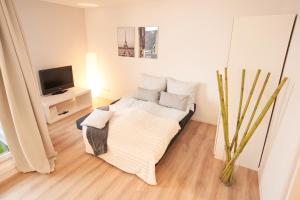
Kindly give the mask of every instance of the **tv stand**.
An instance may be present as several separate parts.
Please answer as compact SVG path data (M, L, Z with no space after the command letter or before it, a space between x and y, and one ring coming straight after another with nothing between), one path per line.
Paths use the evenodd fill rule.
M43 107L44 113L46 117L47 123L51 124L62 119L71 115L79 111L92 106L92 101L91 90L75 87L74 87L60 94L52 95L50 94L45 96L41 96L42 105Z
M51 94L54 95L62 94L68 91L67 89L65 90L60 90L53 93Z

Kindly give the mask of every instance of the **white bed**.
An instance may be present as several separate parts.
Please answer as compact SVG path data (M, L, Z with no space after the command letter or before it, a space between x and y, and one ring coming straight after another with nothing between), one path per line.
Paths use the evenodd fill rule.
M155 174L155 164L158 162L165 152L170 142L180 129L179 123L187 114L189 110L183 111L176 109L164 107L152 102L137 100L131 97L124 97L116 103L110 106L110 110L115 112L109 123L109 130L107 143L108 147L108 152L99 156L107 162L128 173L134 174L136 175L150 185L157 185ZM93 154L93 150L86 137L86 131L87 127L83 126L83 136L87 154L88 153Z

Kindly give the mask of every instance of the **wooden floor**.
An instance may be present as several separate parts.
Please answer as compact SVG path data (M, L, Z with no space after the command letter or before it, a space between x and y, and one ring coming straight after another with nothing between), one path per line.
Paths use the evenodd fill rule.
M56 162L56 171L48 175L41 175L36 173L18 174L6 181L0 184L0 199L6 199L10 200L19 199L40 199L44 200L65 199L106 199L110 200L119 199L126 199L130 200L137 199L141 200L150 199L180 199L187 200L191 199L208 200L254 200L259 199L257 174L253 171L240 167L235 173L236 182L233 186L229 188L220 183L218 176L223 166L222 162L213 158L213 149L216 127L203 123L194 121L190 121L176 141L170 148L156 168L156 174L158 185L154 186L148 185L134 175L128 174L112 166L100 159L92 156L85 153L83 141L80 131L75 128L75 120L90 110L85 110L61 121L49 126L51 137L58 155Z

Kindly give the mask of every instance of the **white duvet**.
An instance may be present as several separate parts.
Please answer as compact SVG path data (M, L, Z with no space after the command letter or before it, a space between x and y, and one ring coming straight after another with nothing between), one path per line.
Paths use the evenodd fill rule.
M155 169L155 165L163 155L168 145L172 139L180 129L179 122L186 114L186 112L157 105L157 104L149 102L138 101L132 98L127 97L122 99L117 103L109 107L114 113L114 114L109 123L109 130L107 143L108 145L108 152L99 156L100 158L126 172L136 175L149 184L156 185ZM93 151L86 137L86 127L83 127L83 136L87 154L88 153L93 154Z

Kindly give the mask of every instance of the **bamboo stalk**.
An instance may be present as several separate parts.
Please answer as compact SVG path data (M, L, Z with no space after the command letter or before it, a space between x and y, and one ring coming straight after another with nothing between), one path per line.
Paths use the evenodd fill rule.
M230 161L231 157L230 143L229 136L229 119L228 102L228 70L226 66L224 71L225 75L225 102L226 122L227 128L226 126L227 131L228 143L225 148L227 149L228 153L228 154L230 157L228 158Z
M239 131L243 121L248 108L252 97L258 80L261 70L259 68L256 73L255 79L254 80L252 84L251 90L250 91L244 108L238 125L236 130L235 133L234 137L232 143L236 143L234 145L234 153L236 152L238 140Z
M242 150L244 147L248 142L259 125L263 119L269 109L276 99L280 91L287 80L287 77L285 77L280 83L279 85L267 102L257 119L254 123L251 128L246 135L244 139L245 140L242 140L240 145L244 145L243 146Z
M228 73L227 73L228 71L226 66L225 71L225 103L226 119L227 123L229 118L228 107Z
M221 180L225 185L230 186L233 182L233 176L234 166L234 162L233 164L229 166L232 166L225 171L223 171L221 176L220 177Z
M267 84L270 76L272 74L268 73L266 77L263 85L258 97L251 115L248 123L244 133L243 136L242 140L243 140L249 130L255 115L260 102L262 97Z
M240 96L239 105L237 119L236 126L236 130L238 130L238 125L239 127L241 113L243 101L244 89L245 78L245 74L246 70L244 68L242 71L242 78L240 92ZM235 138L238 137L235 135L239 133L237 132L236 131L232 142L230 146L230 151L232 151L233 146L237 143Z
M246 145L249 141L253 135L255 131L260 124L266 114L271 106L273 104L279 93L282 88L287 80L287 77L285 77L281 82L277 88L267 102L262 110L260 114L255 121L251 128L248 132L245 137L241 142L238 147L231 160L227 163L225 168L224 169L225 173L228 170L230 170L230 165L235 162L238 157L244 149Z
M226 162L229 162L230 158L231 160L231 156L228 146L229 148L229 142L228 125L228 121L226 121L226 114L225 107L224 96L222 80L222 75L219 74L219 71L217 71L217 77L218 85L219 95L220 105L221 109L222 121L224 132L225 147L226 155Z
M226 139L225 146L227 158L228 162L231 158L231 153L229 147L230 147L229 144L230 146L229 137L229 127L227 115L225 99L224 98L224 92L223 88L224 88L222 76L221 74L219 77L221 88L223 102L224 106L225 118L225 134L226 132L225 137L225 141Z

